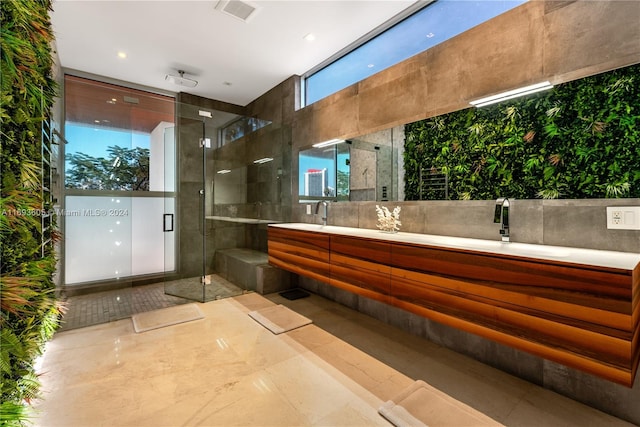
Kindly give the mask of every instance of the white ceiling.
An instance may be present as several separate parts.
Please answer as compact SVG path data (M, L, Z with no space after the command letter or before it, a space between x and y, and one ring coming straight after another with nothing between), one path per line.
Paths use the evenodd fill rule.
M243 106L254 100L292 75L301 75L412 5L416 0L357 0L345 1L323 0L248 0L258 10L245 22L216 10L217 1L150 0L144 1L122 0L101 1L95 0L55 0L51 16L60 62L63 67L172 92L182 91ZM177 70L185 70L185 76L199 81L198 86L189 90L164 81L167 74L177 74ZM312 32L316 38L312 43L302 38ZM126 59L118 58L118 52L126 52Z

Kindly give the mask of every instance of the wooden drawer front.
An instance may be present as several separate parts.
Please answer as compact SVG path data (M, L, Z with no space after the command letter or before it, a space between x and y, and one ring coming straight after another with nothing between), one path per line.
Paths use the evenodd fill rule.
M391 265L391 248L392 244L389 242L353 237L332 235L330 239L331 255L342 255L357 260L368 261L372 263L385 265L387 266Z
M479 281L464 278L446 277L425 273L421 273L394 268L392 272L392 292L396 297L416 302L415 297L405 287L412 289L421 284L441 293L454 296L458 296L525 313L529 315L553 320L555 322L590 330L628 340L632 337L631 316L615 311L594 307L598 303L589 299L590 305L570 301L572 297L565 292L549 292L544 296L536 295L537 287L530 293L531 287L511 285L503 286L498 283ZM620 310L620 305L626 305L621 301L612 301L610 305ZM554 298L556 293L560 298Z
M391 270L390 266L391 248L390 243L352 237L336 236L331 236L330 262L331 266L331 285L363 295L377 300L386 301L390 290L390 283Z
M324 282L329 283L330 266L329 261L329 235L322 233L318 233L270 228L268 232L268 246L269 262L277 267Z
M621 300L627 302L631 301L631 271L584 266L538 259L527 259L459 250L401 244L395 244L392 251L392 266L406 270L439 274L444 276L453 275L457 277L506 284L524 285L541 288L543 292L550 289L570 291L595 296L599 298L604 297L606 301ZM626 314L631 314L631 306L627 304L619 306Z
M638 346L637 307L632 304L631 297L634 293L633 276L629 271L559 263L555 261L519 259L453 250L397 244L392 247L392 271L391 304L449 325L460 328L560 363L595 374L628 386L632 384L638 364L639 354Z
M598 358L588 358L560 349L540 344L530 340L525 336L512 335L512 332L502 331L479 324L454 315L451 315L430 309L426 307L405 302L391 297L391 304L401 309L411 312L457 329L463 330L532 354L544 358L581 370L628 387L632 386L637 366L637 361L632 370L609 365L603 362Z
M517 305L509 305L502 302L481 296L473 293L473 283L468 286L462 281L458 282L459 288L468 290L461 292L454 292L448 287L442 287L429 283L434 281L426 275L408 277L394 269L392 276L394 304L403 300L405 308L408 303L459 318L486 328L494 329L512 336L520 337L543 346L572 353L585 358L593 358L628 371L631 367L631 335L611 328L594 328L587 322L577 322L575 326L567 319Z

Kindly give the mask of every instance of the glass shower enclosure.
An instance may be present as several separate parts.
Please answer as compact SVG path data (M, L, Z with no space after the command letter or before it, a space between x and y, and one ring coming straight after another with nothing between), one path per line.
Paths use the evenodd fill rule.
M166 158L175 160L175 200L166 207L163 227L165 232L165 254L175 252L175 265L172 269L168 258L164 284L165 293L195 301L205 302L237 295L251 290L246 285L233 280L233 274L227 274L227 254L249 254L252 259L263 259L266 264L266 232L268 223L283 221L287 197L283 197L291 186L283 184L285 165L284 142L290 134L284 128L267 121L186 103L178 103L174 144L169 137L165 145ZM174 165L167 164L170 170Z

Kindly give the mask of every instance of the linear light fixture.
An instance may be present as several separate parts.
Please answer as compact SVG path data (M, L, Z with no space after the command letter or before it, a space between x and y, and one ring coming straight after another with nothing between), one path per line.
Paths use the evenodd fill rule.
M469 103L476 107L481 107L526 95L546 90L553 88L553 85L548 81L543 82L508 91L502 93L472 101Z
M261 164L269 162L275 160L272 158L267 157L259 159L253 161L254 164Z
M231 170L225 169L217 171L217 174L226 174L231 172Z
M317 148L321 148L338 144L346 141L343 139L332 139L330 140L314 144L313 143L313 147Z

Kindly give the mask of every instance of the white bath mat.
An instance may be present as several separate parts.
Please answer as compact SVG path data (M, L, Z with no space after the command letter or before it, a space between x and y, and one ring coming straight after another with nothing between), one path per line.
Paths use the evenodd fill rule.
M247 314L275 334L280 334L312 323L311 320L297 313L282 305L275 305L255 311L252 311Z
M183 304L152 311L135 314L132 318L134 329L138 333L191 321L205 318L199 307L195 304Z
M444 393L422 381L418 380L393 399L386 402L379 408L378 412L396 427L441 427L478 426L503 426L489 417Z

